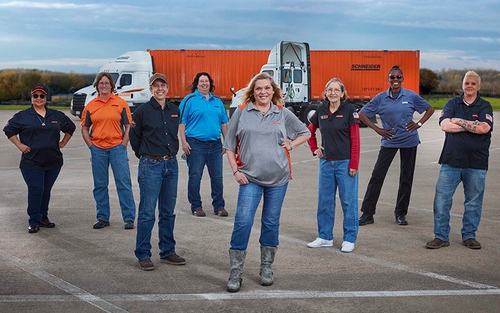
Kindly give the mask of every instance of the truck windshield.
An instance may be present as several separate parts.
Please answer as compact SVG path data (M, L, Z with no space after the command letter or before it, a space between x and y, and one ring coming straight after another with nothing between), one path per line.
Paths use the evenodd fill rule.
M293 72L293 79L294 83L302 83L302 71L298 69L295 69Z
M120 79L119 85L120 87L125 86L131 85L132 83L132 75L130 74L123 74Z
M282 74L282 82L285 83L290 83L292 82L292 78L291 71L290 69L283 69Z
M111 77L112 75L113 80L115 83L115 85L119 76L119 74L117 73L110 73Z

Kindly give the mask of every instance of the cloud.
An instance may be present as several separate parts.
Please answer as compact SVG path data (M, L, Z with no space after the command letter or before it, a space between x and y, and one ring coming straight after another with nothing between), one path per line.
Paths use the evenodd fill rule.
M427 68L435 70L440 69L493 69L500 70L500 62L498 58L494 59L492 58L486 58L476 54L471 54L470 52L461 50L435 50L433 51L421 52L421 68Z
M81 58L60 58L58 59L53 59L31 60L23 60L7 62L0 62L0 68L36 68L43 69L47 68L68 67L86 67L94 69L99 68L103 65L107 63L111 62L115 59Z
M79 60L88 67L89 60L98 60L95 72L102 64L103 58L113 58L127 51L153 49L244 49L253 50L270 49L282 39L309 42L311 49L360 50L421 50L423 62L429 62L434 69L456 62L451 68L461 67L476 61L482 65L500 63L500 31L498 27L498 14L500 7L498 0L486 0L474 3L473 11L482 13L480 18L471 18L471 4L464 0L381 1L377 0L289 0L286 4L273 0L255 0L251 2L225 0L213 1L208 7L206 0L172 1L165 3L148 0L123 0L116 3L79 0L57 0L54 4L50 0L40 1L10 1L0 4L0 63L0 67L31 61L37 66L48 64L74 64L70 60ZM450 53L448 58L433 52L444 51L462 51L462 55Z
M457 37L454 39L461 41L469 43L472 42L479 42L491 44L495 44L500 43L500 37L492 38L494 37Z
M85 4L63 3L52 3L44 2L22 1L12 1L5 3L0 3L0 8L12 8L35 9L97 9L101 6L97 4Z

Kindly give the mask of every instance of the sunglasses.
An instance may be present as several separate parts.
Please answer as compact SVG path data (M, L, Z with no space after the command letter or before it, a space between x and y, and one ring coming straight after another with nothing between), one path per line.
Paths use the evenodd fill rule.
M45 95L43 94L37 95L39 94L34 94L31 96L35 99L38 99L40 96L40 99L44 99L45 97Z
M401 79L404 77L401 75L396 75L398 76L392 75L390 75L389 78L393 80L397 78L397 79Z

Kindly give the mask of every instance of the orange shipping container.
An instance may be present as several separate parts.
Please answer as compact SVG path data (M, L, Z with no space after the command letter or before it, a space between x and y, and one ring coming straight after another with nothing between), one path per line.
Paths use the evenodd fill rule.
M154 71L164 73L169 81L169 90L168 95L171 100L179 100L190 93L189 87L197 73L203 71L209 73L214 81L215 88L214 95L225 101L230 101L232 96L229 88L234 85L235 91L245 87L254 75L260 72L260 68L266 63L269 55L270 50L148 50L153 59Z
M338 77L344 82L349 98L354 101L360 100L368 101L380 92L388 89L387 75L392 65L399 65L405 75L404 87L419 92L419 69L420 51L378 50L310 50L311 76L311 101L316 102L323 99L324 86L328 80L334 77ZM154 71L166 74L169 81L169 98L173 100L180 100L190 92L189 87L195 75L201 71L208 72L212 77L216 87L214 94L224 101L230 101L232 94L229 87L234 86L235 91L245 87L254 74L259 73L262 66L267 63L270 50L148 50L153 59Z
M382 50L354 50L350 51L342 50L311 50L310 56L311 72L311 101L317 101L323 99L323 92L326 84L331 78L336 77L341 79L345 86L349 97L352 101L361 100L368 101L379 93L389 88L388 79L388 73L393 65L398 65L404 73L405 79L403 85L404 88L419 92L419 73L420 53L418 50L414 51Z

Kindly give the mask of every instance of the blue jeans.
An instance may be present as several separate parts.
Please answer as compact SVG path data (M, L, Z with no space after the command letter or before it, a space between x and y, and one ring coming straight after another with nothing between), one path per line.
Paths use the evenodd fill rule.
M480 222L485 185L486 174L487 170L467 168L458 168L443 164L441 167L436 187L434 202L434 229L435 237L445 241L449 241L450 225L450 213L452 206L453 196L459 183L462 182L464 189L464 194L465 198L464 205L464 212L462 220L463 225L461 231L463 241L471 238L475 238L475 234Z
M48 207L51 194L51 190L60 172L61 168L60 167L55 169L49 170L21 169L21 172L28 188L28 202L27 213L29 216L29 225L40 225L43 220L48 220Z
M200 186L204 168L206 163L210 179L213 211L225 207L225 202L223 196L223 176L222 172L223 168L222 149L222 145L221 140L208 141L204 142L188 136L186 139L191 148L190 154L186 156L186 160L188 167L188 173L189 177L188 182L188 199L191 205L191 210L193 211L202 207L202 203L200 193Z
M123 219L125 221L135 221L135 206L132 189L131 182L129 165L128 161L127 148L121 144L108 149L102 149L94 145L90 145L92 170L94 185L93 195L96 202L97 220L109 222L110 216L110 207L108 186L109 184L109 166L111 165L115 182L120 205Z
M344 217L343 222L343 240L354 243L357 237L359 224L358 219L358 175L352 176L349 175L349 160L331 160L320 159L319 170L318 205L317 213L318 233L319 238L327 240L333 240L333 230L335 219L336 195L337 187L338 189Z
M287 189L288 183L282 186L276 187L265 187L249 182L249 184L239 186L238 200L233 229L230 245L230 249L242 250L246 250L247 248L256 211L263 195L263 204L261 222L261 229L259 242L263 246L277 247L279 243L279 230L281 209Z
M178 175L178 163L175 157L169 160L160 160L151 158L141 157L138 170L138 181L140 189L140 200L138 214L136 244L135 254L139 261L151 257L151 238L152 232L155 222L155 209L158 204L159 218L158 226L160 257L163 258L175 253L174 227L175 219L174 211L177 197Z

